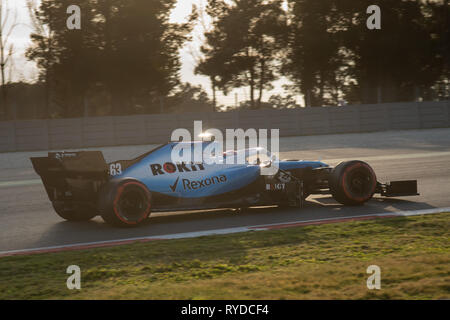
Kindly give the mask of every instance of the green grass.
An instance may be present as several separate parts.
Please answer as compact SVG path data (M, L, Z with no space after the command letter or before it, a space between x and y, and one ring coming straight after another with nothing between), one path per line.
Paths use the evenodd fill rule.
M24 256L0 258L0 299L271 299L433 299L450 298L450 213L422 216L394 218L313 226L186 239L139 243L117 247ZM81 290L68 290L66 286L66 267L73 264L81 266ZM368 290L366 286L366 268L373 263L381 268L381 290Z

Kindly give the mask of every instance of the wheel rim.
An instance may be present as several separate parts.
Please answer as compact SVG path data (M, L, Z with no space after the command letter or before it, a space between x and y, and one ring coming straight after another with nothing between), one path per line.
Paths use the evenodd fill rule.
M370 175L362 168L350 171L347 178L348 178L346 183L349 191L354 195L360 197L365 197L370 196L371 191L373 183Z
M116 207L119 218L125 222L130 223L136 223L144 219L149 211L149 207L148 198L146 192L142 188L135 185L128 185L120 194L119 198L116 204Z

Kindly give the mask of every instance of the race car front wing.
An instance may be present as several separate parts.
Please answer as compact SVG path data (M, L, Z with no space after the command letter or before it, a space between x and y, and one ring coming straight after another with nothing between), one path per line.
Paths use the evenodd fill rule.
M376 192L386 197L414 196L419 195L417 188L417 180L404 180L402 181L393 181L383 184L378 182L377 185Z

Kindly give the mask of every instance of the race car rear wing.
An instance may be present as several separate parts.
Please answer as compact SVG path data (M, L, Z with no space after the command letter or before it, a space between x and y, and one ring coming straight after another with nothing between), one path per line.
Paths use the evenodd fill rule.
M31 161L35 170L40 176L43 182L44 186L51 201L60 200L65 201L69 200L84 201L91 201L95 200L98 189L108 178L108 166L101 151L81 151L79 152L49 152L47 157L32 157Z
M380 193L382 196L389 197L410 196L414 196L419 195L417 188L417 180L405 180L403 181L392 181L385 184L377 183L376 193Z

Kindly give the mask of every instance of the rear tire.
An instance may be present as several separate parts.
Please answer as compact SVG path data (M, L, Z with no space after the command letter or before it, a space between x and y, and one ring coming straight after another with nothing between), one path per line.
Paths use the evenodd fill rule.
M149 217L151 210L151 194L144 184L136 180L126 179L128 180L117 181L113 181L104 186L103 190L100 192L99 203L99 207L100 213L104 221L109 224L120 227L135 227L140 225Z
M330 175L329 184L332 195L334 199L342 204L355 206L356 205L361 205L370 200L375 192L377 181L375 173L371 167L366 162L355 160L353 161L343 162L334 168Z
M96 209L87 205L73 204L68 203L59 201L53 201L52 204L54 209L59 216L64 219L68 221L87 221L93 218L97 215Z

